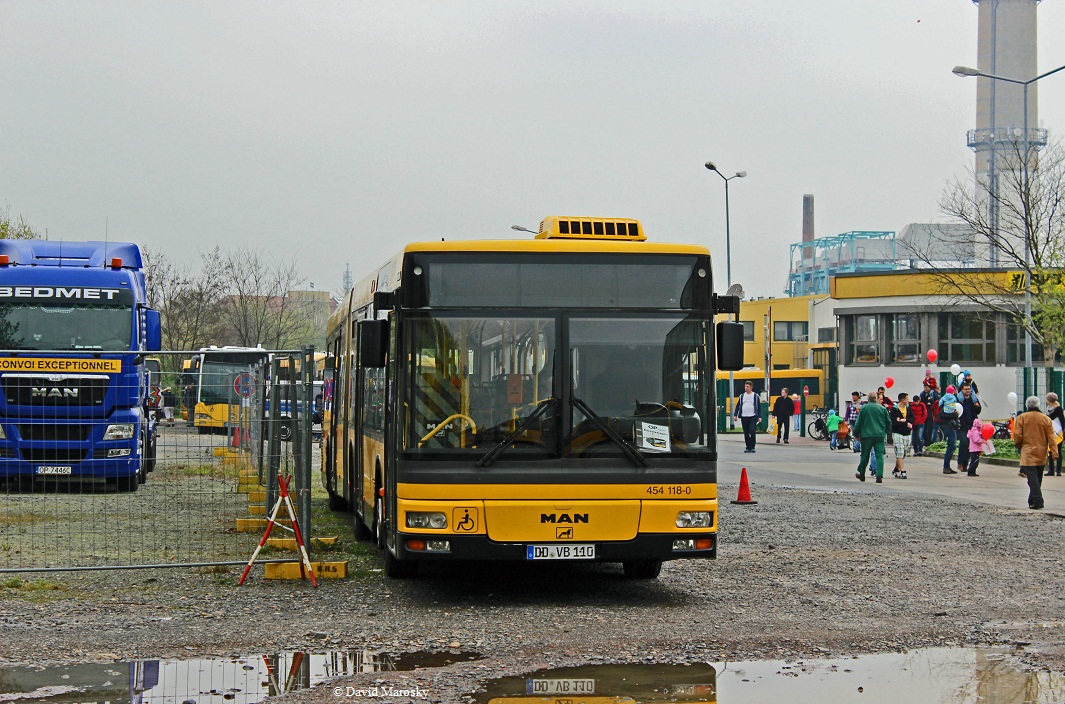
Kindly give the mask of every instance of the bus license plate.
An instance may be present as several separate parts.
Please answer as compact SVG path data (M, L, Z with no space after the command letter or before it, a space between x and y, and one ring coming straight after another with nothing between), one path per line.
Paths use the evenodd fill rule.
M38 466L35 472L39 475L72 475L72 466Z
M526 679L526 693L532 695L561 695L584 694L595 694L596 679Z
M595 559L595 548L594 544L550 544L546 545L527 545L527 560L562 560Z

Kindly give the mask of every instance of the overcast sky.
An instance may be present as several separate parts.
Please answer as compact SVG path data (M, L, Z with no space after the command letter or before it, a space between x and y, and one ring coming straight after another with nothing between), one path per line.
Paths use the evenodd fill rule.
M976 80L952 76L955 64L976 65L978 8L968 0L782 0L454 2L224 2L60 2L0 0L0 206L57 240L103 239L135 241L189 264L213 246L254 248L295 261L316 289L340 290L346 264L357 281L409 241L442 238L514 238L513 223L534 228L548 214L639 218L652 240L705 243L715 255L716 290L725 290L725 184L702 165L712 159L724 173L749 172L729 185L733 275L749 295L781 295L786 282L789 245L801 239L802 195L814 194L818 237L854 230L900 230L908 223L941 219L937 204L947 182L972 168L964 133L975 126ZM1065 51L1051 39L1065 30L1065 1L1052 0L1039 6L1039 71L1065 64ZM1065 122L1065 71L1039 83L1039 124L1055 135Z

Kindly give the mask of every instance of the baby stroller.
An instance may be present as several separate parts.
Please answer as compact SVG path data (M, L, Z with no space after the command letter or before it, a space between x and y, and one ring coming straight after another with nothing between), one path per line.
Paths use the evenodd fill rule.
M849 449L851 446L851 436L849 424L841 420L837 430L837 435L836 440L838 449Z

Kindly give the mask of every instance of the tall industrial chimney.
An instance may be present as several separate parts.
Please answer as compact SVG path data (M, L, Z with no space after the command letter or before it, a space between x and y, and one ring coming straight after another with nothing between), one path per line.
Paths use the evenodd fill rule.
M1037 7L1039 0L972 0L979 7L977 68L980 72L1025 82L1037 76ZM1024 87L1016 83L979 77L977 81L977 125L968 135L968 144L976 153L976 173L983 175L994 176L995 165L991 158L993 152L1018 154L1017 145L1023 149L1025 121ZM1038 148L1046 145L1046 132L1038 128L1037 83L1027 86L1027 110L1028 144Z
M804 194L803 199L802 234L802 242L813 242L815 237L814 222L814 196L811 194Z

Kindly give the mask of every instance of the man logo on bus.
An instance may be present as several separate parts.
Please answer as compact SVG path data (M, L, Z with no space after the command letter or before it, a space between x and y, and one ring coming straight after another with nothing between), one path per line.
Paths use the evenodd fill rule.
M589 520L588 514L541 514L540 521L542 524L549 523L553 524L558 523L567 523L574 524L583 523L587 524Z

